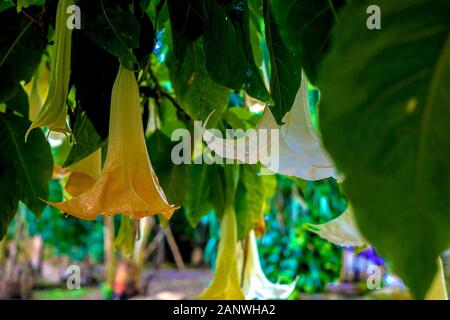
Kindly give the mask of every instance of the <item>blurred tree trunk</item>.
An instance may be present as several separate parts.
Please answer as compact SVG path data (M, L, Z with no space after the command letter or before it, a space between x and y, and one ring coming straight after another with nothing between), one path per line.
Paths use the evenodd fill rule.
M104 244L105 278L106 282L112 289L116 268L116 264L114 244L115 235L114 218L111 216L104 216Z
M154 224L154 217L146 217L140 220L139 231L139 239L136 240L134 248L133 257L133 261L136 267L135 278L135 282L140 285L142 281L142 272L143 272L146 255L146 250L148 239ZM143 286L139 285L138 289L142 292Z
M38 278L41 276L42 272L43 257L44 251L44 242L41 236L40 235L36 235L31 238L29 242L29 246L31 265L33 269L34 275Z
M4 269L3 268L4 264L6 260L7 248L7 241L8 236L6 234L3 239L0 242L0 268Z
M0 273L0 299L28 299L32 297L33 277L29 254L27 246L29 238L28 233L28 229L25 218L21 213L19 208L19 212L16 214L15 221L15 232L12 240L7 243L8 248L8 252Z

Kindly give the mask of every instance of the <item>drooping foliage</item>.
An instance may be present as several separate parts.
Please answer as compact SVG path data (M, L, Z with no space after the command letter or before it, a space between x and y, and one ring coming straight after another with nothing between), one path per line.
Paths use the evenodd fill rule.
M168 219L177 205L195 227L207 213L214 212L223 224L229 239L245 241L251 230L263 229L262 222L280 177L261 175L263 165L257 161L230 164L213 152L206 152L202 137L211 130L272 128L280 131L280 169L272 171L306 180L328 179L336 190L336 177L353 208L354 222L363 237L385 257L417 298L425 297L436 273L438 255L449 246L450 149L449 138L450 99L448 94L450 67L450 0L377 0L381 15L381 30L367 27L369 1L317 0L64 0L2 1L0 5L0 189L0 238L5 234L21 202L37 216L49 209L44 201L60 201L59 208L78 217L94 219L99 214L122 213L137 217L164 213ZM92 189L70 198L70 191L57 199L49 199L49 181L66 182L60 175L62 166L74 171L79 163L101 148L106 156L102 174L89 182ZM190 148L179 153L184 163L175 163L172 152L182 143L171 137L181 127L191 133ZM54 135L51 130L71 134L71 144ZM80 19L80 29L68 29L72 19ZM80 16L66 8L72 4L78 5ZM194 122L207 120L204 128L197 129ZM319 92L319 105L309 100ZM234 266L221 266L217 270L232 270Z

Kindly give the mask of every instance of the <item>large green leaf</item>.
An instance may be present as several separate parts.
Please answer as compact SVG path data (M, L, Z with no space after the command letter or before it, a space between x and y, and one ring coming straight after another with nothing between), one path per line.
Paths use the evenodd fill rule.
M216 188L210 183L209 178L211 171L215 169L213 166L203 164L201 165L193 165L189 166L189 175L190 173L189 185L185 203L184 205L187 218L191 225L195 227L199 223L200 219L212 209L212 207L208 200L208 190Z
M213 110L214 112L210 119L210 124L214 124L220 116L227 104L229 92L227 88L217 84L211 80L206 70L204 63L204 55L201 46L201 42L197 41L186 48L185 54L182 60L177 59L175 55L171 54L168 64L177 100L186 113L195 120L205 120Z
M11 0L1 0L0 3L0 12L1 12L14 7L15 5L13 1Z
M176 55L178 59L182 59L186 49L186 47L196 40L203 34L204 16L204 8L201 1L197 0L167 0L167 3L170 17L172 37L175 55Z
M28 96L27 95L23 88L19 86L17 89L17 94L11 98L4 101L4 102L8 108L9 109L14 111L20 113L23 117L28 118L29 110Z
M277 26L273 19L268 0L264 1L264 13L266 40L270 55L271 69L270 84L272 97L274 104L271 111L278 124L282 124L282 120L285 114L291 110L295 98L301 83L301 65L300 60L296 54L285 46L282 40Z
M155 38L155 29L151 20L149 16L146 12L141 9L139 3L142 5L142 2L136 1L134 4L135 15L137 20L141 27L141 30L139 40L139 48L135 48L133 51L138 61L141 68L145 67L149 61L153 50Z
M53 163L50 148L41 130L33 130L25 144L24 135L30 124L28 120L16 115L0 113L0 154L3 159L14 166L16 174L15 178L21 184L21 189L20 200L24 202L30 210L39 215L45 207L45 203L41 200L47 200L48 194L48 182L51 177L53 169Z
M366 10L372 1L353 1L342 13L339 24L335 30L330 53L324 62L319 81L323 93L320 120L325 145L345 177L344 188L354 208L356 218L363 234L383 256L393 263L393 268L411 289L415 297L423 298L436 272L436 257L450 245L450 209L448 202L450 195L450 93L450 11L450 1L413 0L407 1L379 0L378 4L382 13L382 30L370 30L366 28Z
M161 186L169 202L178 205L183 205L187 191L188 177L187 167L185 164L175 165L171 159L171 151L176 143L171 141L172 140L157 129L147 140L147 147L150 159Z
M100 137L97 133L91 122L85 113L78 108L77 107L75 119L73 122L73 133L75 141L68 155L64 162L63 167L69 166L85 158L102 146L106 140Z
M45 2L45 0L17 0L17 12L21 12L22 10L23 9L33 5L38 5L40 6L44 4Z
M284 40L287 47L297 53L305 73L312 82L316 84L319 65L328 49L331 29L337 16L337 10L345 4L345 0L271 0L271 9L281 35Z
M96 43L89 38L83 30L79 30L73 33L72 38L71 84L76 88L76 103L77 107L84 111L100 137L105 140L108 135L110 108L112 87L116 77L119 65L118 59L100 48Z
M227 5L222 5L219 1L211 0L205 0L205 6L207 14L204 30L204 47L206 67L212 79L217 83L235 90L245 89L248 94L253 97L265 102L269 101L270 97L263 82L260 71L256 65L251 44L249 28L249 16L247 0L242 1L228 0L223 2Z
M131 67L133 64L138 62L136 58L133 54L130 49L139 47L140 31L140 26L136 19L128 9L126 3L122 3L112 0L81 0L76 4L80 7L82 14L82 27L91 39L95 41L100 47L122 60L127 67Z
M21 192L21 186L20 182L17 178L17 173L15 169L14 164L7 159L2 156L0 159L0 206L1 210L0 217L0 242L7 231L8 226L15 214L17 210Z
M240 180L237 188L236 197L236 213L238 225L238 239L243 239L250 231L263 213L267 205L268 200L272 197L275 191L276 183L276 177L268 175L264 176L259 175L260 165L240 165Z
M45 47L46 40L41 34L37 25L23 15L16 14L16 8L12 8L0 13L0 101L11 98L18 93L20 81L28 82L41 61L42 54Z

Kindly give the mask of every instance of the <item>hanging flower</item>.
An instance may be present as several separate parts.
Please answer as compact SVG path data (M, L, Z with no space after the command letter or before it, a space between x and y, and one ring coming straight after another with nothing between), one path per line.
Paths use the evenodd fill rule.
M74 0L60 0L58 4L55 25L54 52L51 64L51 68L49 82L49 89L47 97L44 104L37 117L32 123L25 136L25 141L33 128L44 127L48 127L50 131L60 132L66 134L72 134L68 126L66 120L66 116L68 108L66 102L69 86L71 58L71 39L72 31L66 25L66 13L67 7L74 4Z
M176 208L168 203L163 191L154 172L147 152L141 116L138 85L133 72L120 66L112 91L108 146L107 154L103 169L100 176L88 190L72 199L61 203L49 203L71 215L88 220L94 219L100 214L110 215L123 214L136 218L159 214L169 219Z
M252 230L249 235L248 239L247 252L245 261L245 265L243 281L243 289L246 299L251 300L286 299L294 291L296 284L296 280L289 284L276 284L267 279L261 267L255 235L254 231Z
M328 240L328 241L341 246L350 247L360 247L367 246L368 242L363 237L357 226L351 207L349 206L346 211L336 218L326 223L322 224L308 224L308 229L313 232L317 234L322 238Z
M37 117L41 109L42 103L40 95L36 77L34 77L32 81L32 88L29 95L29 120L34 121Z
M228 206L225 210L221 223L220 230L220 237L218 249L218 253L216 263L216 269L211 283L208 288L203 291L198 297L199 299L210 300L244 300L245 298L240 286L240 277L236 246L237 246L237 225L235 213L232 206Z
M211 131L204 129L203 136L209 148L222 157L238 160L244 163L253 164L260 161L271 171L289 176L293 176L308 180L318 180L337 176L334 165L322 145L320 138L312 124L307 94L307 86L306 75L303 75L302 82L291 110L283 118L284 125L279 126L268 108L265 109L263 115L252 134L247 134L237 139L223 139L214 135ZM257 143L253 143L255 132L258 138ZM269 157L270 161L265 161L264 157ZM242 149L238 146L247 146ZM273 161L275 155L277 161Z
M309 224L309 230L316 233L321 237L337 245L348 247L349 246L370 246L369 242L365 240L358 229L356 221L353 215L352 209L349 205L349 208L337 218L327 223L318 225ZM437 263L437 271L433 281L425 297L425 300L448 300L444 271L443 270L441 258L438 258Z

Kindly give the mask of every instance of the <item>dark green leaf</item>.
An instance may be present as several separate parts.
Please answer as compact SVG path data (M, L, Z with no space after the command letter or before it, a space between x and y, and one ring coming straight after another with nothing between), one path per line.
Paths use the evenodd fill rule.
M21 114L23 117L28 118L29 110L28 96L27 95L23 88L19 86L17 89L17 94L13 97L4 101L5 104L7 105L8 109L15 111Z
M219 221L225 209L225 206L227 202L226 193L227 186L225 178L224 168L218 165L213 165L215 166L210 166L211 168L209 173L208 182L211 187L208 190L208 201L214 209L219 219Z
M83 159L95 151L103 145L106 139L102 139L97 133L91 122L87 116L84 112L77 108L76 116L74 121L73 128L73 132L75 143L72 147L63 165L63 167L69 166Z
M11 222L17 210L20 198L21 190L21 186L20 182L17 178L17 173L15 169L14 164L7 159L2 156L0 159L0 206L1 210L0 217L0 242L6 233L9 223Z
M108 135L111 96L112 88L116 77L119 64L117 59L103 50L94 42L87 37L84 31L80 30L73 33L72 38L71 84L76 88L76 100L77 108L81 108L86 114L100 137L105 140Z
M48 199L48 182L51 177L53 169L53 164L50 149L42 130L33 130L30 134L26 144L24 140L25 133L30 126L30 122L22 117L10 114L4 114L0 113L0 154L8 163L12 163L15 169L16 174L16 178L22 186L22 191L20 198L27 206L31 210L38 216L46 206L42 200Z
M222 85L235 90L245 89L249 95L264 102L268 102L270 97L263 82L259 68L256 66L251 44L249 28L249 17L247 0L241 1L226 1L227 5L225 6L213 0L205 0L205 8L208 13L205 25L204 36L204 47L206 68L212 80Z
M113 0L81 0L76 4L80 7L82 14L82 29L84 29L89 37L105 50L122 60L127 67L131 67L133 64L138 62L130 49L139 47L140 31L140 26L133 15L128 9L127 6Z
M14 7L15 5L13 1L11 0L1 0L0 3L0 12L1 12Z
M17 0L17 12L22 12L20 11L24 8L28 8L29 6L36 5L42 6L45 2L45 0Z
M345 4L345 0L271 0L271 9L280 33L287 47L298 54L302 66L309 80L316 84L318 70L320 63L329 47L329 42L331 30L337 15L337 11Z
M335 30L330 53L324 62L319 81L323 94L323 101L320 111L320 122L325 145L345 177L344 188L354 208L356 218L363 234L393 265L394 270L410 288L416 298L423 298L427 291L435 274L437 256L450 246L450 209L448 202L450 195L450 125L450 97L448 89L450 84L450 1L425 0L401 1L381 0L376 3L381 7L382 19L382 30L370 30L366 28L367 8L372 1L354 1L345 8L340 19L340 23Z
M0 13L0 101L11 98L19 92L20 81L28 82L41 61L42 54L45 47L46 39L42 37L37 26L23 15L16 14L16 8L12 8Z
M147 64L151 54L153 50L155 38L155 30L152 22L146 12L140 9L140 7L138 4L138 0L135 4L135 15L141 27L139 42L139 48L134 49L133 51L142 69Z
M194 42L203 34L204 14L202 3L202 1L196 0L167 0L167 3L170 17L172 38L175 54L178 59L182 59L188 46Z
M173 164L171 157L171 150L176 143L172 141L160 131L155 131L147 140L147 148L152 164L161 186L169 202L176 205L180 205L184 203L188 182L189 184L188 177L187 166L183 164L177 165Z
M301 63L299 57L292 51L285 46L281 38L278 28L273 19L269 4L269 0L265 1L264 14L266 40L270 56L270 63L271 67L270 80L271 95L273 100L273 105L270 109L278 124L282 124L282 120L285 114L290 111L301 82Z
M211 171L216 169L209 165L204 164L202 165L190 165L189 168L190 179L189 180L190 184L189 185L185 203L184 203L186 215L188 220L193 227L197 226L201 218L213 208L208 200L209 189L215 189L215 186L211 184L209 179Z

